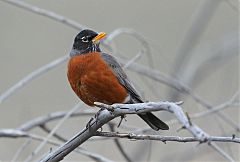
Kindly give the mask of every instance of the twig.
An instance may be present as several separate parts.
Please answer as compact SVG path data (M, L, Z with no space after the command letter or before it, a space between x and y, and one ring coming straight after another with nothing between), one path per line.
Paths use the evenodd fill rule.
M120 35L124 34L128 34L128 35L132 36L140 42L143 48L143 53L148 55L149 57L148 56L150 67L153 67L152 56L152 55L149 44L143 36L134 30L133 29L125 28L119 28L110 33L106 39L104 41L105 44L110 44L113 40L115 38ZM114 55L116 52L113 51Z
M0 95L0 104L6 99L9 97L18 90L23 87L29 82L45 73L53 68L67 60L68 56L66 55L67 56L63 56L45 65L41 67L29 74L19 81L14 85L11 87L5 92ZM21 2L23 1L18 1Z
M169 141L182 142L199 142L203 143L214 142L227 142L240 143L240 138L224 137L214 136L210 136L205 138L205 141L200 141L198 138L194 137L188 137L170 136L150 135L145 135L130 133L126 133L108 132L101 132L97 131L95 134L95 136L107 137L122 138L132 139L139 140L152 140L165 142Z
M41 141L43 142L39 145L38 146L32 153L31 156L30 154L26 160L26 162L30 161L31 159L32 161L33 156L37 154L44 146L47 142L52 136L59 128L71 115L72 114L83 104L81 103L76 104L62 119L55 125L55 126L47 136L44 141Z
M86 28L84 25L77 23L77 22L60 15L48 10L43 9L33 5L27 3L23 1L15 0L1 0L8 3L24 9L36 14L44 16L61 23L72 27L78 30Z
M123 69L129 68L128 67L142 56L143 52L140 51L140 52L131 59L125 64L124 63Z
M89 122L88 127L89 128L84 128L83 130L73 137L63 145L58 148L54 151L46 156L45 157L45 158L41 160L43 162L50 161L54 162L53 161L57 162L61 160L67 155L80 145L94 135L92 134L98 130L98 129L102 127L102 125L111 120L115 117L109 113L111 112L104 110L100 112L98 116L98 121L96 121L96 118Z
M226 153L219 147L214 143L209 143L210 148L211 147L218 152L226 159L232 162L235 162L235 160Z
M174 75L178 78L180 78L179 75L182 74L183 67L189 59L190 58L191 50L194 49L194 48L197 43L198 39L199 39L201 34L205 29L213 14L222 0L213 1L205 0L200 2L201 3L197 9L193 14L190 21L188 29L187 29L182 42L179 47L177 56L176 60L174 64L174 69L173 75Z
M54 131L53 135L55 138L63 142L66 142L68 140L66 139L57 133L55 132ZM51 129L46 126L46 124L42 125L40 125L40 128L43 128L41 129L48 133L51 133L53 131Z
M27 146L31 143L32 139L30 138L31 139L26 139L26 140L22 145L22 146L18 148L18 149L14 155L11 161L12 162L18 161L17 160L22 152L26 149Z
M190 115L192 119L193 118L197 118L211 114L222 110L227 108L231 106L240 106L240 103L236 103L238 104L234 105L235 104L235 100L239 97L239 92L238 92L234 94L229 101L227 101L215 107L213 107L213 108L206 111L200 112L201 113L196 113L192 115Z
M28 133L20 130L12 129L1 129L0 132L0 137L17 138L29 138L38 141L45 141L46 139L47 138L43 137L33 134ZM76 148L74 151L74 152L79 153L88 157L89 157L98 162L110 162L112 161L98 154L91 152L88 151L83 149ZM49 139L48 138L47 143L55 146L60 146L61 144L55 141Z
M239 92L237 92L227 101L225 101L225 102L210 109L205 111L193 114L190 114L190 118L193 119L195 119L205 116L212 114L212 113L220 111L230 107L231 106L240 106L240 103L239 102L235 102L236 99L238 99ZM169 120L168 123L169 125L177 123L177 120L175 119L171 119L173 120Z
M120 152L123 156L127 162L132 162L132 161L123 148L119 140L120 139L115 138L114 141ZM115 131L114 126L113 124L109 123L109 127L111 132L114 132Z
M65 116L68 112L54 112L52 113L35 118L19 126L18 129L24 131L28 131L33 128L43 125L49 122L54 120L59 119ZM75 113L71 114L71 117L74 117L87 115L87 116L96 114L96 111L92 110L86 110L82 112L73 112Z
M146 39L146 38L136 31L132 29L126 28L118 28L111 32L108 36L104 41L105 44L107 44L112 47L113 45L113 41L116 37L121 35L126 34L129 36L131 36L140 42L142 48L138 53L138 54L142 54L147 55L146 59L148 60L148 66L152 68L154 68L153 56L151 50L149 42ZM145 78L141 78L141 80L143 80L149 88L150 89L151 89L153 93L158 95L159 93L159 91L157 91L153 84L149 84L149 80L148 80ZM116 50L114 47L112 52L114 55L121 54L120 52L116 51ZM125 68L127 68L126 66Z

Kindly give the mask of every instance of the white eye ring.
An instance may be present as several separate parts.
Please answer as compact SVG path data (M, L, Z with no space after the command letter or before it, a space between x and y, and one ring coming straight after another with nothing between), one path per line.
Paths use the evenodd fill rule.
M88 37L83 36L82 39L81 37L82 42L89 42Z

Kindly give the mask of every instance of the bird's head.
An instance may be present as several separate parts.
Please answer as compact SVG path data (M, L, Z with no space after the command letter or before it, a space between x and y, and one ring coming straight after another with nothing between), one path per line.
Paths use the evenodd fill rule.
M76 55L83 54L91 52L99 52L101 51L99 45L99 40L103 38L103 37L107 34L103 32L97 33L91 30L85 29L87 30L83 30L79 33L77 35L74 40L73 46L71 52L70 51L70 56L74 56Z

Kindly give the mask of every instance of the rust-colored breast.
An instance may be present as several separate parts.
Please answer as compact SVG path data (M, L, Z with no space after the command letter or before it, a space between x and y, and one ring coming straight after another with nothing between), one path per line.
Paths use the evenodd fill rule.
M112 70L108 66L101 57L100 53L90 53L88 54L78 55L70 58L68 65L68 71L67 75L71 86L74 91L81 100L88 105L93 106L95 102L100 102L108 104L119 103L123 102L127 96L127 92L125 88L120 84Z

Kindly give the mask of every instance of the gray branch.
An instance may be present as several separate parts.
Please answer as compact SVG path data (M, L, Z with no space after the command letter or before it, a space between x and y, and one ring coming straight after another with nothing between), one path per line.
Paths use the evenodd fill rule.
M85 128L80 132L68 141L63 145L51 153L50 153L41 161L44 162L54 162L62 160L62 159L70 153L76 148L87 140L91 137L94 136L98 129L102 127L104 124L117 117L122 115L129 114L136 114L148 112L153 111L159 111L164 110L173 113L177 118L184 126L184 127L192 133L194 137L200 141L204 142L209 136L197 126L189 121L189 120L182 110L180 106L177 105L181 103L161 102L147 102L149 103L127 104L118 104L108 105L100 103L94 103L98 106L106 109L99 111L97 118L92 118L94 119L90 120L87 126L89 128Z
M170 136L150 135L145 135L130 133L126 133L108 132L101 132L97 131L95 135L96 136L106 137L123 138L139 140L152 140L165 142L169 141L182 142L198 142L205 143L214 141L215 142L227 142L240 143L240 138L230 137L211 136L205 138L205 141L199 141L199 139L195 137L188 137Z

